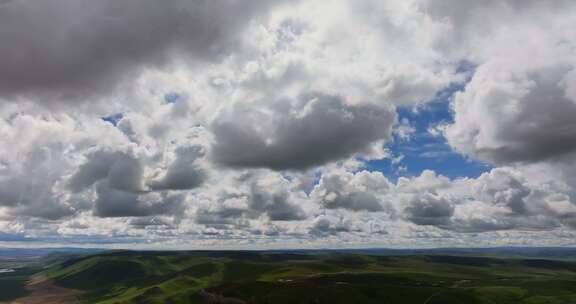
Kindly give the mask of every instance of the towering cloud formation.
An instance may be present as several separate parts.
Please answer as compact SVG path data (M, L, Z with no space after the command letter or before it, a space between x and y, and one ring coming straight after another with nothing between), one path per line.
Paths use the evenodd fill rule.
M446 134L451 144L462 151L483 159L497 163L549 161L563 157L576 151L576 123L573 118L576 113L576 103L569 95L570 86L576 85L569 78L572 67L564 64L558 64L530 69L504 66L500 63L491 63L479 67L478 71L464 92L457 95L455 102L455 123L446 130Z

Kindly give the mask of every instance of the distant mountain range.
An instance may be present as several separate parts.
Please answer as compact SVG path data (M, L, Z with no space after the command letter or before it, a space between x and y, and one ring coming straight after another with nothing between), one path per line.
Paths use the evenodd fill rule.
M62 248L0 248L0 257L12 257L16 258L37 257L45 256L50 254L61 253L86 254L102 252L107 250L101 249L72 248L72 247L69 248L66 247Z
M483 255L490 256L529 257L556 258L576 258L576 247L493 247L491 248L439 248L417 249L395 249L377 248L355 249L345 249L307 250L282 250L278 252L292 252L320 254L326 252L335 252L364 254L386 256L413 255L472 255L476 256Z
M576 258L576 247L494 247L490 248L432 248L410 249L367 248L359 249L300 249L266 250L232 250L228 252L244 252L248 254L252 252L289 253L310 254L341 253L352 254L350 253L384 256L417 255L474 255L522 257L570 258ZM35 257L61 253L80 254L87 254L112 251L108 249L88 248L63 247L61 248L0 248L0 257ZM187 251L188 252L195 252L224 254L228 251L204 250ZM154 250L143 250L143 252L157 252Z

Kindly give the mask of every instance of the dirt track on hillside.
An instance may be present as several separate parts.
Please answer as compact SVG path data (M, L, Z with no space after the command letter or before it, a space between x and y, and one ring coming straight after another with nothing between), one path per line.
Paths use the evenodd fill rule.
M51 280L42 275L39 275L32 278L32 280L28 283L27 288L31 295L14 300L9 304L75 304L80 303L78 300L79 291L56 286Z

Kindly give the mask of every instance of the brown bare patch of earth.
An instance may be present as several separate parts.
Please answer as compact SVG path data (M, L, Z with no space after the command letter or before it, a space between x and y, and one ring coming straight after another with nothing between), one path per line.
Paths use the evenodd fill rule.
M27 285L27 289L31 295L14 300L9 304L76 304L81 302L77 298L81 292L76 290L56 286L50 279L43 275L35 275Z

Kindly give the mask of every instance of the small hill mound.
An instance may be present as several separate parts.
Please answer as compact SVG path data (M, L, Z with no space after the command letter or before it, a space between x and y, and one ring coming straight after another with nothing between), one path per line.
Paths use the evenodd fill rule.
M140 263L136 262L121 260L99 260L88 267L81 268L67 275L57 277L55 280L58 285L70 288L79 289L92 289L95 287L106 285L114 285L146 276L148 274Z

